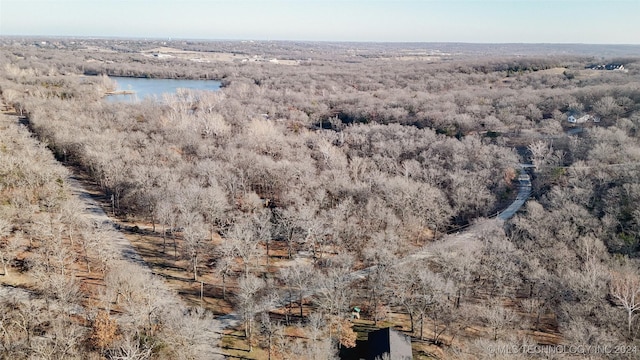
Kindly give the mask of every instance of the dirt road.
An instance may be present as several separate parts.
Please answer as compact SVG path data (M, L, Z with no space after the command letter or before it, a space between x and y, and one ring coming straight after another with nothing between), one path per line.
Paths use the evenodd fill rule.
M158 281L153 281L160 288L157 292L164 306L173 311L187 312L187 308L175 291L171 290L165 283L161 277L154 275L129 241L121 232L116 230L115 224L105 212L98 202L95 196L86 189L78 179L71 175L66 180L72 194L82 201L85 209L83 215L89 224L101 224L101 228L106 228L108 232L107 241L101 245L111 247L112 253L116 254L116 261L126 262L134 266L134 271L139 274L146 274ZM216 318L207 323L202 338L207 339L199 343L195 351L204 359L224 359L218 346L222 329L236 325L232 322L225 321L224 325ZM7 286L0 286L0 297L21 300L30 299L30 291ZM9 112L0 99L0 105L2 121L20 123L20 117ZM78 313L82 312L81 308Z

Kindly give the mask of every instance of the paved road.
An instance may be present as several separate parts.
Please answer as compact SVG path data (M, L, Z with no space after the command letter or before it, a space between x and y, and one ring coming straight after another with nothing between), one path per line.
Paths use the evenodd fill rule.
M115 230L115 225L93 197L76 178L70 177L68 181L74 194L82 200L85 205L86 211L85 216L91 221L108 225L114 229L111 245L121 254L122 258L138 265L141 272L151 272L132 245L121 232ZM202 349L209 359L221 358L219 350L213 343L218 343L219 335L224 329L232 328L240 325L242 319L238 313L231 313L214 319L209 328L212 345ZM504 221L512 217L523 205L531 194L531 182L521 178L517 198L511 203L509 207L498 214L497 219ZM448 236L447 242L461 242L473 238L478 230L484 224L476 224L460 233ZM423 260L431 257L430 249L423 249L398 261L394 266L401 266L417 260ZM359 280L363 280L377 267L374 266L352 272L345 277L345 281L351 283ZM274 310L286 306L293 300L298 300L297 296L291 300L283 291L276 301L266 308L261 310ZM184 304L174 292L166 288L167 301L176 307L184 308ZM307 298L315 295L318 290L310 289L303 293L303 297ZM493 222L495 219L486 219L485 223Z
M456 234L448 235L446 239L447 243L452 244L458 243L461 244L467 243L486 228L496 221L504 221L514 216L517 211L521 208L531 194L531 183L528 175L524 175L519 178L518 194L515 200L506 209L499 213L496 219L487 219L480 223L475 224ZM426 247L421 250L402 259L396 262L393 266L400 266L409 264L418 260L424 260L433 257L432 249ZM299 300L299 295L293 295L293 299L289 297L288 292L282 291L278 296L276 301L260 311L273 310L281 308ZM356 271L352 272L345 276L344 280L349 283L365 280L370 273L375 270L377 266L372 266ZM236 313L231 313L218 318L223 328L227 328L234 327L240 324L242 318ZM317 294L318 289L310 289L302 293L304 298L308 298ZM525 165L523 167L523 174L525 174L524 170L529 167Z
M515 200L511 203L509 207L498 214L498 218L501 220L507 220L514 216L517 211L521 208L529 197L532 189L530 180L528 176L526 178L522 177L519 181L519 187L517 196Z

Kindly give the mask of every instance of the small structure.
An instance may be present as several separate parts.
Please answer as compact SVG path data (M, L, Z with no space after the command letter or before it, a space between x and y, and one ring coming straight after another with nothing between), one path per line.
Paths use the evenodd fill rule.
M172 58L173 56L169 54L166 54L158 52L159 53L153 53L153 56L157 58Z
M413 360L411 342L410 337L400 333L390 328L386 328L371 332L368 335L368 353L367 360L387 359L392 360Z
M586 68L588 68L594 70L611 70L624 71L625 69L623 64L617 63L609 63L607 64L600 64L592 65Z
M530 176L528 175L529 174L523 173L519 175L518 180L521 181L530 181Z
M572 114L567 117L567 121L570 123L574 123L581 124L588 122L589 120L593 120L594 122L599 122L599 117L597 121L596 121L596 117L588 114L581 115L579 114Z
M585 123L591 119L591 116L587 114L582 116L577 119L576 118L576 123Z
M360 315L361 309L358 307L353 307L351 314L352 319L360 319Z

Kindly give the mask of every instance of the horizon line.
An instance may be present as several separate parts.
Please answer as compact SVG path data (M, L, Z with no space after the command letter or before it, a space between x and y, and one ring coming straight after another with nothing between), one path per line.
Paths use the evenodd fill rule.
M351 43L374 44L453 44L476 45L584 45L607 46L640 46L640 43L596 43L574 42L483 42L461 41L404 41L400 40L396 41L358 40L314 40L292 39L268 39L246 38L228 38L230 39L175 37L158 37L154 36L150 37L138 36L114 36L92 35L42 35L0 34L0 38L21 38L86 39L119 40L171 41L193 41L216 42L291 42L314 43Z

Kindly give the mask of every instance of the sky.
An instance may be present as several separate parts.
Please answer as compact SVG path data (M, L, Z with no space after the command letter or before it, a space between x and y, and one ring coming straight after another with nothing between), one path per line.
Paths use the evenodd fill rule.
M594 1L572 0L281 0L0 0L0 35L23 35L197 39L349 41L402 42L533 43L640 44L640 0L604 0Z

